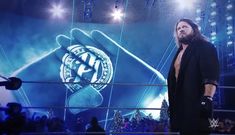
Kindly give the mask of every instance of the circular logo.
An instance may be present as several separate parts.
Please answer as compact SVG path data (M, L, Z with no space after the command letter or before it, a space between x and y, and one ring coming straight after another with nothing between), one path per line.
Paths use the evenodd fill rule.
M101 50L94 47L90 46L72 45L67 48L68 52L69 53L65 53L62 59L62 63L60 67L60 76L63 82L68 82L70 83L65 83L66 87L70 89L73 92L78 90L88 85L90 85L96 89L97 90L101 90L106 87L108 82L110 82L113 74L113 69L111 61L109 57Z

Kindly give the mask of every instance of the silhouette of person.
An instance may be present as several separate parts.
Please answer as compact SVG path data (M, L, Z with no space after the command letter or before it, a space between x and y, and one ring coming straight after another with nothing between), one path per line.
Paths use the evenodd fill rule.
M86 131L86 135L105 135L105 130L100 126L96 117L92 117L91 121L90 122L90 126Z
M197 24L189 19L182 19L177 22L175 27L175 31L176 45L178 46L178 50L172 62L168 77L168 92L169 100L170 122L171 130L176 132L180 132L180 134L185 135L185 134L190 135L208 134L211 132L209 120L212 116L213 108L213 99L219 79L219 62L216 49L213 44L208 41L200 32Z

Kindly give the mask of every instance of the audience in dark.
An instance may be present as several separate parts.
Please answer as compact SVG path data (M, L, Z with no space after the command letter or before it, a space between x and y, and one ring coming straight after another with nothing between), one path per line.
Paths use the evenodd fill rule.
M86 135L105 135L105 130L100 126L96 117L92 117L91 121L90 122L90 126L86 131Z
M74 124L79 127L75 132L75 130L71 130L67 127L65 121L58 117L52 116L54 117L46 116L47 115L38 116L34 115L30 117L26 116L26 112L21 112L22 108L20 104L14 103L7 104L8 109L4 110L6 117L4 118L0 118L0 135L17 135L21 133L26 133L30 134L31 133L46 134L46 135L59 133L61 134L68 135L66 134L81 135L86 134L87 135L91 134L96 135L102 135L109 134L109 132L121 132L126 135L129 132L168 132L169 130L168 121L159 121L147 116L137 117L138 118L133 117L127 118L129 117L125 117L120 116L116 121L120 121L115 125L110 124L106 132L99 124L96 116L91 118L90 125L84 134L84 130L86 126L82 119L83 118L78 118L77 123L75 122ZM235 133L235 124L234 120L229 119L219 119L217 127L213 129L213 133L217 133L228 134ZM115 119L115 118L108 123L115 123ZM112 126L117 126L113 129Z
M16 135L20 134L23 130L25 126L26 122L26 116L23 115L23 113L21 113L22 107L20 104L16 103L8 103L7 106L8 107L5 111L5 112L7 116L3 122L1 122L0 127L1 130L0 133L6 133L8 135Z

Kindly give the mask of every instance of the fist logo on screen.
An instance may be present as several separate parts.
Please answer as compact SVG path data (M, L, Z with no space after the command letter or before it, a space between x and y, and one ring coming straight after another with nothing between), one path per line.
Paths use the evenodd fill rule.
M57 36L56 40L60 46L60 51L56 51L56 55L61 62L59 69L59 75L62 81L65 82L65 86L71 91L67 99L67 104L71 113L76 114L97 106L101 105L103 102L103 95L99 92L103 89L106 88L107 84L111 81L113 74L113 69L112 62L107 54L97 46L97 42L92 39L90 35L79 29L75 28L70 31L71 36L67 36L62 34Z
M64 55L62 59L62 63L60 67L60 76L63 82L72 82L70 83L65 84L68 89L72 92L74 92L90 84L91 82L91 85L94 89L99 91L106 87L107 85L111 80L113 73L113 69L111 61L109 57L102 51L101 50L91 46L86 46L86 47L79 45L72 45L67 48L68 52Z

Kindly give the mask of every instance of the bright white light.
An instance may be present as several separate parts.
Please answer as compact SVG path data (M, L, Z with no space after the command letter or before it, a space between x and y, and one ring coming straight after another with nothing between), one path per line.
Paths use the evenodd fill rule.
M231 35L233 32L234 31L231 30L227 31L227 35Z
M232 7L232 4L228 4L226 7L228 11L229 10L232 9L233 5Z
M64 8L63 8L61 4L53 4L51 9L49 10L52 14L53 17L59 18L63 18L64 13L66 12Z
M198 28L200 32L202 28L201 27L200 25Z
M209 25L214 26L216 25L216 22L212 21L214 22L210 22L212 23Z
M216 36L216 32L212 32L211 35L212 36Z
M233 55L233 53L229 53L228 56L232 57Z
M232 41L228 41L227 44L228 46L233 44L233 42Z
M214 7L212 8L216 7L216 2L212 2L211 5L211 7Z
M201 17L196 17L196 19L194 19L198 22L201 21Z
M232 20L232 16L229 16L225 19L228 21Z
M150 103L147 107L148 108L161 108L162 102L164 99L168 102L168 94L166 91L163 96L162 94L161 94ZM147 115L151 114L154 119L159 119L160 117L160 110L145 110L142 112L146 114L144 115Z
M124 15L124 14L121 10L117 9L115 9L111 15L115 21L119 21L123 19Z
M230 24L227 28L227 30L232 30L233 28Z
M192 6L196 4L193 4L197 1L193 0L186 0L188 1L184 0L186 1L182 0L177 0L177 2L179 5L180 9L191 9L194 7Z
M211 16L215 16L217 14L216 11L212 11L214 12L211 12Z
M196 12L197 13L201 13L201 9L197 9Z
M216 36L212 36L211 39L212 40L216 40Z

